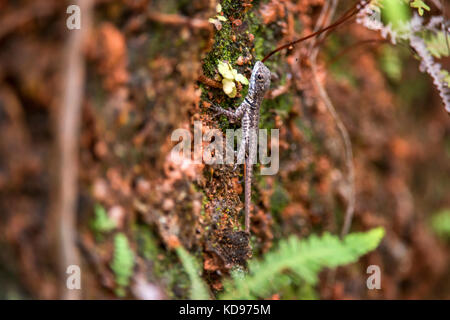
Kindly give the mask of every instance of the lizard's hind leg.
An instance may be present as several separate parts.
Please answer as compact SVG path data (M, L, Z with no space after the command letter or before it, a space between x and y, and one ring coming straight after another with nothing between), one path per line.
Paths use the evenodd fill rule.
M244 114L242 121L242 134L241 141L238 152L237 157L237 161L234 167L235 171L237 167L239 164L244 164L244 160L246 159L246 151L248 150L249 142L249 123L248 114Z

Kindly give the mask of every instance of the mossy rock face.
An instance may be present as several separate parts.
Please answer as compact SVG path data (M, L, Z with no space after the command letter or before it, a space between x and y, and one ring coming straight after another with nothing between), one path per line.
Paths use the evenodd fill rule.
M203 74L210 79L220 79L217 69L219 62L226 61L235 69L249 79L255 62L261 59L276 46L278 41L281 37L280 27L275 23L267 25L263 24L258 14L259 6L259 1L255 1L251 8L243 6L241 2L225 0L221 2L222 10L220 14L225 17L227 21L221 21L221 30L215 30L213 46L202 62ZM210 182L203 188L209 202L205 210L211 225L206 236L205 250L220 258L225 269L229 269L236 265L245 265L247 259L252 255L249 236L242 229L243 211L242 213L243 192L237 192L235 187L225 190L219 186L233 179L242 180L240 170L234 171L226 165L219 168L214 168L214 174L210 176L209 169L205 170L206 178ZM279 114L286 116L290 109L290 98L284 95L274 100L265 100L262 105L260 127L269 129L275 127L274 118ZM212 101L220 105L224 108L234 110L247 94L248 86L239 86L237 98L230 98L219 88L212 88L202 84L202 98L206 101ZM220 128L222 130L240 128L240 123L230 124L225 116L214 118L209 111L203 110L207 120L211 120L211 126ZM265 64L281 75L278 81L274 81L273 86L278 86L286 81L283 70L285 64L280 61L280 55L275 55ZM253 183L253 201L258 202L258 185L262 178L255 176ZM254 170L259 170L257 165Z
M216 169L210 177L209 170L205 170L210 182L203 188L209 201L206 207L207 218L211 225L205 238L205 250L219 259L222 267L226 270L237 264L242 266L250 256L249 236L244 232L240 231L241 227L239 204L239 194L232 187L227 193L222 186L225 180L230 182L233 178L237 179L237 173L227 166ZM242 6L241 2L225 0L221 1L222 9L221 13L227 20L221 22L222 26L221 30L215 30L214 41L212 48L203 61L203 74L209 78L214 79L218 77L217 65L222 61L227 62L240 73L249 78L255 59L254 54L253 35L250 35L250 28L255 22L251 11ZM245 95L247 91L247 86L243 86L237 98L229 98L222 90L202 86L203 99L212 100L225 108L233 109ZM230 124L225 117L221 117L218 123L211 124L224 130L230 128L238 128L240 124ZM238 59L246 63L237 63Z

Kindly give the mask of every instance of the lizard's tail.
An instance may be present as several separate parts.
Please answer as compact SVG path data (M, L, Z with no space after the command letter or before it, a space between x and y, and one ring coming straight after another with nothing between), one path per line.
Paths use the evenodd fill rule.
M245 192L245 231L250 234L250 214L251 196L251 192L252 170L252 163L251 165L248 156L245 160L244 170Z

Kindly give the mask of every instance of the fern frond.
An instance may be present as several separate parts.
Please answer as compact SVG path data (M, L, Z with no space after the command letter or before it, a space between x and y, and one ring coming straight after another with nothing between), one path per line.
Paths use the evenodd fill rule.
M428 51L435 57L439 59L443 57L446 57L450 55L449 49L447 46L447 42L450 42L450 35L441 31L431 36L427 39L426 38L426 43ZM447 35L447 40L446 38Z
M444 42L447 47L447 40L443 32L439 28L446 28L446 22L444 17L438 16L431 18L428 24L424 24L424 19L416 13L408 23L403 23L393 29L391 24L386 25L378 18L373 16L373 12L380 9L371 3L358 13L357 18L357 22L372 30L379 31L384 39L390 39L394 45L398 39L404 40L408 40L410 45L417 53L421 60L420 70L426 72L432 77L433 82L439 93L446 111L450 114L450 88L441 65L434 60L433 55L439 57L446 54L444 50ZM426 43L422 35L424 31L431 32L438 35L434 38L431 38L431 42ZM424 9L422 1L414 1L418 8Z
M179 246L176 251L180 259L186 273L187 273L191 283L190 292L190 299L195 300L205 300L210 299L209 293L207 288L204 282L200 276L200 268L197 262L183 247Z
M110 266L113 271L115 275L115 279L117 286L116 291L117 295L121 296L125 296L125 289L129 284L130 279L133 274L134 262L134 253L129 245L127 237L123 233L119 233L115 235L114 242L114 254L113 259Z
M332 268L357 261L359 257L376 248L384 235L384 229L377 228L364 233L357 233L349 234L342 241L336 236L326 233L321 237L313 235L307 239L301 240L296 237L292 236L286 240L280 242L278 249L266 254L262 261L249 261L249 274L245 276L240 272L232 272L232 280L225 282L225 292L220 298L225 299L253 299L266 296L271 292L284 286L290 280L284 272L289 270L308 284L315 284L318 279L318 274L324 267Z
M431 220L431 225L434 231L440 236L450 238L450 209L445 209L435 214L434 214Z
M428 50L425 43L423 39L414 35L410 37L410 44L415 50L421 59L421 70L426 72L433 78L433 82L438 91L441 97L446 111L450 114L450 89L448 84L445 79L442 68L440 64L435 62L432 56Z
M91 227L95 232L104 233L109 232L115 229L116 225L115 221L109 218L106 211L104 207L99 204L96 204L94 210L95 217L94 218L91 223Z

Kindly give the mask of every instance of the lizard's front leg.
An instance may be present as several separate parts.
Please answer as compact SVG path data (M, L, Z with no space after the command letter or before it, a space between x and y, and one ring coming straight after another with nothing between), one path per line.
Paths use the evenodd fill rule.
M245 109L245 105L243 102L233 113L233 111L225 109L211 102L211 108L219 114L222 114L226 116L230 121L235 122L236 122L241 119L244 113Z
M248 109L248 105L243 101L240 105L234 112L223 108L211 102L212 104L212 108L219 114L224 114L230 121L235 122L242 118L242 136L241 141L237 155L237 161L235 165L233 170L237 169L238 164L243 164L245 159L245 153L247 148L248 140L248 129L250 122L250 120L248 116L248 112L244 112Z

